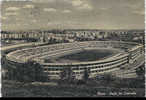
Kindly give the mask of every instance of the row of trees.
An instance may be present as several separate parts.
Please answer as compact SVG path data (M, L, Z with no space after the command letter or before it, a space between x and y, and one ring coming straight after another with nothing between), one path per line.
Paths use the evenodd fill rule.
M144 80L145 80L145 65L144 64L140 66L141 67L136 68L136 73L138 76L140 78Z
M15 68L11 66L8 67L7 65L7 68L4 69L7 70L6 76L3 78L10 80L14 80L22 82L27 82L42 81L46 81L46 79L47 79L45 74L44 74L42 66L40 64L33 61L29 61L29 62L22 64L18 64Z
M2 60L3 69L7 70L7 71L6 75L3 75L3 78L10 80L14 80L22 82L27 82L42 81L49 81L49 78L46 73L44 73L43 65L42 67L39 63L32 61L27 62L23 64L19 64L15 67L12 65L11 67L8 63L6 59L5 58L4 60L5 56ZM59 81L61 81L72 82L76 80L76 77L73 72L71 68L72 67L67 67L69 68L65 68L60 74L60 78L61 77ZM90 73L88 69L87 69L83 72L83 76L81 80L84 81L85 84L86 82L87 81L89 77L89 73Z
M76 79L77 77L73 72L71 68L72 67L68 67L64 69L60 74L60 80L58 81L65 83L72 83L70 84L74 83L81 84L85 84L89 78L89 72L90 74L89 69L85 69L82 75L81 74L81 79ZM78 77L79 77L79 76L78 75Z
M141 67L138 69L137 70L137 74L141 76L143 76L143 78L132 79L128 81L125 81L125 79L114 78L116 77L112 76L109 74L100 75L93 79L89 79L90 70L89 69L85 69L82 74L82 78L78 80L75 78L77 78L75 74L73 72L71 68L72 67L66 67L68 68L64 68L60 74L60 80L58 80L58 83L61 84L74 84L74 83L78 85L83 84L91 85L96 86L98 85L103 86L112 86L121 88L132 87L143 87L144 85L144 69L145 68ZM47 82L49 78L47 75L45 75L43 68L39 63L32 61L30 61L24 64L18 65L17 66L16 68L11 67L13 66L7 67L5 65L5 69L9 70L8 71L7 75L7 79L12 80L14 80L22 82L33 82L38 81L43 82ZM134 86L133 82L137 82L136 86L135 84ZM5 64L3 60L2 62L4 64ZM50 81L52 81L51 79Z

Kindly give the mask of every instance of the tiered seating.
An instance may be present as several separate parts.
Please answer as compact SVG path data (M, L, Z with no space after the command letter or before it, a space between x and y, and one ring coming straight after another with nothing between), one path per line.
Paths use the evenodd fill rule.
M88 42L88 41L86 42L81 42L69 43L59 44L51 45L36 47L24 49L20 51L21 50L19 50L12 54L10 55L12 56L18 60L22 59L21 58L25 59L27 56L27 58L38 57L38 58L45 55L45 56L50 54L55 53L53 54L69 50L80 49L90 47L99 47L103 48L101 47L105 48L109 47L109 45L114 48L116 47L120 48L122 47L126 47L130 48L134 46L129 44L127 46L127 43L114 41L92 41Z

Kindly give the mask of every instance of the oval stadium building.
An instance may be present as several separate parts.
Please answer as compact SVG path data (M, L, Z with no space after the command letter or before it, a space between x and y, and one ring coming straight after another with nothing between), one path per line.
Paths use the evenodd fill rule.
M108 73L110 73L118 70L123 67L127 64L135 62L138 58L139 56L144 54L144 48L142 44L140 44L132 42L112 41L87 41L85 42L63 43L49 45L32 47L18 50L14 51L11 52L6 55L8 62L11 66L15 66L16 65L25 63L29 61L35 61L39 63L43 66L44 72L45 73L47 74L50 79L60 79L61 77L61 71L62 73L65 69L70 68L72 71L72 76L73 76L77 79L79 79L83 77L85 71L88 71L89 75L89 78L93 78L101 74ZM89 61L61 61L54 61L46 62L46 60L56 59L63 56L71 54L79 53L80 52L84 50L104 50L108 51L109 50L114 52L108 56L102 58L97 60Z

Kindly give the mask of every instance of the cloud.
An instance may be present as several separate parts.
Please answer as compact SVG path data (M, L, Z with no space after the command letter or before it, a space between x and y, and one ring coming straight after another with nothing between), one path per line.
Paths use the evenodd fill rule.
M53 25L61 25L63 23L57 22L48 22L47 24L48 26Z
M34 5L26 5L22 8L34 8Z
M129 8L130 8L130 9L132 13L133 14L137 15L141 15L144 16L145 14L144 1L140 0L143 2L137 1L138 2L133 2L133 4L129 3L125 3L127 4L125 6Z
M86 1L88 0L64 0L64 1L69 3L74 7L77 9L82 10L92 10L94 8L89 4L90 3Z
M8 16L14 16L19 14L15 12L14 12L6 12L5 15Z
M9 7L5 9L7 10L5 11L16 11L21 9L17 7Z
M8 18L3 16L1 18L2 20L6 20Z
M143 2L140 2L132 4L127 3L125 6L132 9L138 9L142 7L144 7L144 6Z
M37 3L49 3L47 2L51 3L49 2L55 2L57 0L31 0L32 2Z
M70 13L72 11L68 10L64 10L61 12L66 13Z
M66 28L90 28L88 29L95 28L111 29L114 28L132 28L143 28L144 26L144 12L141 10L144 10L144 0L33 0L29 2L24 3L12 2L14 3L4 2L2 6L3 7L2 12L1 10L3 16L8 18L2 18L7 20L2 20L5 25L5 29L19 30L20 29L39 29L41 28L48 29L61 27ZM9 7L18 7L21 9L18 11L6 11L6 7L7 9ZM12 26L6 26L7 23L10 24L20 23L20 26L16 27L15 25L11 27ZM29 8L33 7L29 5L34 5L33 9L23 9L23 7ZM14 20L17 18L21 19L18 21ZM22 25L26 23L28 25ZM139 2L143 2L141 3L139 5ZM34 20L32 19L36 19L36 21ZM53 15L55 14L56 16ZM40 24L35 24L38 23Z
M32 22L35 23L38 21L34 19L33 18Z
M79 6L83 4L83 1L79 0L72 0L72 2L71 2L73 6Z
M55 12L58 11L54 8L44 8L43 10L47 12Z
M91 6L88 4L83 4L82 6L78 7L78 9L91 10L93 9L92 6Z
M142 10L138 11L140 10L135 10L137 11L134 11L131 13L144 16L145 14L146 13Z
M100 10L104 10L104 11L109 9L111 8L107 8L104 7L100 8Z

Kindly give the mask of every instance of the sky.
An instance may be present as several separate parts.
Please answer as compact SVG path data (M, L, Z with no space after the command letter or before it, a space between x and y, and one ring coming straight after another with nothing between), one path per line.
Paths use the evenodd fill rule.
M43 30L46 29L144 29L144 14L145 10L144 5L144 0L30 0L16 1L12 1L8 0L10 1L3 1L1 4L1 21L2 25L1 26L2 30L20 30L39 29Z

